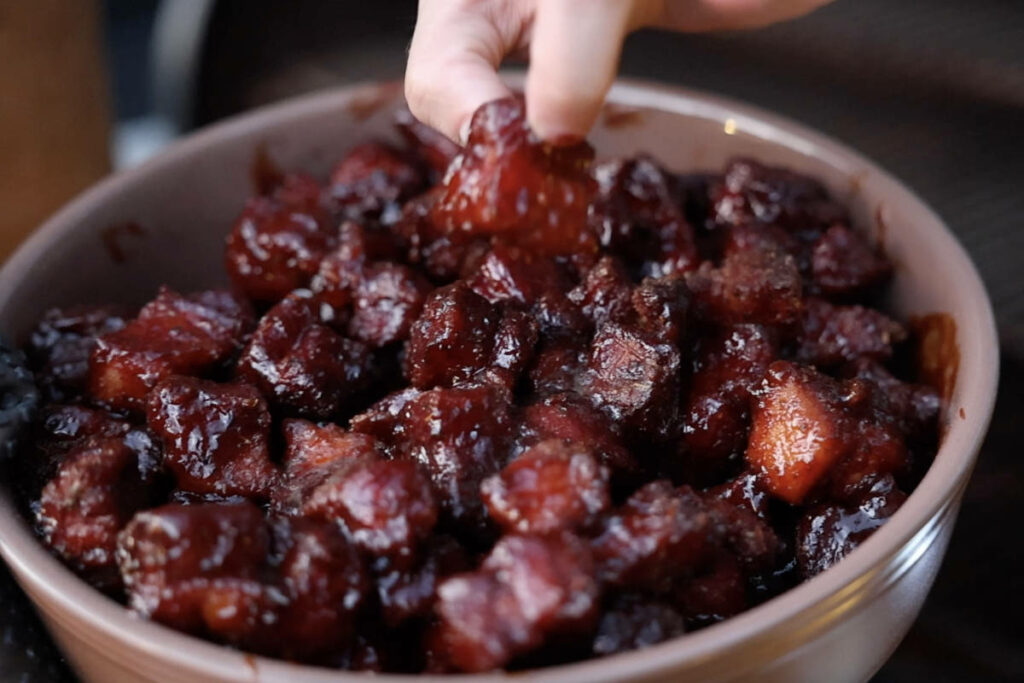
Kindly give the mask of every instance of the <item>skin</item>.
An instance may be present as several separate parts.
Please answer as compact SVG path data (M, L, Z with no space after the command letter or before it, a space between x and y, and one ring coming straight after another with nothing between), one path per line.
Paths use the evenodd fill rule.
M456 141L462 140L471 115L481 104L511 94L496 73L501 63L508 56L528 56L530 64L525 91L529 124L542 138L553 142L584 137L594 123L615 76L624 39L630 32L644 27L686 32L699 32L756 28L803 15L822 5L829 0L420 0L416 28L410 48L405 84L407 101L414 115Z

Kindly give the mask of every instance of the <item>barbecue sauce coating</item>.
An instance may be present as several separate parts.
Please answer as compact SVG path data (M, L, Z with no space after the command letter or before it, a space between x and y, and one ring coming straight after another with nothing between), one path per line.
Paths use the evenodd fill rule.
M937 447L941 397L901 372L912 357L905 325L873 307L893 268L816 180L748 159L733 160L718 174L675 175L648 155L594 163L589 145L548 146L528 130L521 99L488 102L474 115L464 150L404 114L397 123L404 146L368 141L342 156L327 179L279 173L226 229L225 265L234 289L183 294L164 288L136 314L108 305L45 312L25 348L45 402L13 467L43 543L72 569L146 618L249 652L331 667L380 671L445 673L527 669L647 647L730 617L837 563L897 511L929 465Z

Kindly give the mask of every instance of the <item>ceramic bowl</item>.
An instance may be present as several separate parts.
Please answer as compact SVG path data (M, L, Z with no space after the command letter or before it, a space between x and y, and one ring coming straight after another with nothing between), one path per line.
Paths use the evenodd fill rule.
M948 314L947 337L931 340L960 358L949 399L941 448L929 472L898 513L865 543L835 567L775 599L720 624L641 651L531 672L536 679L554 681L668 680L853 681L867 679L890 655L914 620L934 580L952 530L962 494L990 419L997 383L997 343L989 300L971 261L939 218L904 185L857 153L796 123L735 102L676 88L621 81L610 93L610 104L591 138L602 157L648 151L675 170L719 169L730 155L749 155L817 176L851 208L858 225L880 241L897 265L890 305L902 317ZM389 137L392 112L403 105L399 84L372 84L314 95L250 113L190 136L144 166L111 177L79 197L40 228L0 270L0 331L9 339L20 339L47 306L110 301L145 302L161 283L188 290L225 283L221 252L227 228L250 192L253 161L267 155L282 167L322 174L349 147L372 136ZM199 640L136 617L83 583L45 551L3 490L0 494L0 551L79 675L86 681L237 682L354 681L362 675L301 666L252 656ZM459 676L459 682L503 679L508 675ZM376 676L382 683L399 677Z

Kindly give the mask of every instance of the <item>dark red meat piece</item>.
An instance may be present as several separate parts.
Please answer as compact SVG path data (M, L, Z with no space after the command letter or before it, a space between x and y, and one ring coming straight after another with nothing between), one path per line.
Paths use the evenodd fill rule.
M320 322L319 307L314 299L299 292L285 298L264 316L238 363L237 372L240 377L253 384L276 406L288 413L319 418L327 418L358 402L370 379L372 361L365 344L341 336Z
M513 97L486 103L473 114L466 147L453 163L446 178L444 194L434 208L433 219L448 231L487 235L499 234L506 240L546 253L567 253L577 251L593 251L597 245L587 226L588 203L594 186L587 170L594 152L586 143L555 147L541 141L527 128L523 102Z
M739 158L729 162L721 181L711 188L712 217L719 225L737 225L751 222L778 226L788 231L820 231L835 223L846 223L847 217L845 209L830 198L826 189L817 180L780 167L770 167L746 158Z
M435 180L441 180L445 174L448 167L460 151L459 146L431 127L419 121L407 110L398 110L396 117L396 127L411 149L412 153L421 160L424 165L429 168Z
M370 217L377 217L387 207L414 195L424 187L425 179L420 169L406 154L384 143L370 142L361 144L352 149L332 170L329 183L328 192L331 208L346 217L358 220Z
M583 281L569 293L570 300L577 305L597 328L607 322L624 323L629 321L634 313L632 299L633 288L627 272L619 260L611 256L603 256L588 272Z
M127 446L120 437L95 437L72 449L60 465L54 477L44 488L35 510L36 522L46 544L65 561L103 587L114 587L118 583L115 565L115 553L118 533L136 511L154 503L156 490L152 481L147 481L139 470L137 453Z
M473 373L490 365L494 351L495 335L501 315L496 307L474 292L463 281L437 290L429 296L420 316L413 324L406 350L405 374L414 386L422 388L447 384L470 377Z
M638 327L651 334L662 337L668 343L677 344L683 339L686 329L686 322L689 310L690 294L683 278L663 277L661 278L646 278L632 291L631 300L636 317Z
M414 567L407 569L398 568L389 563L377 573L376 584L383 619L389 626L394 627L409 620L429 618L436 599L437 586L447 577L468 569L468 559L461 543L448 536L434 536L425 551L425 557Z
M854 294L884 281L891 274L891 264L883 254L868 244L865 238L842 224L832 225L813 245L811 260L811 279L817 290L825 294L838 296Z
M365 343L373 349L408 338L413 321L417 318L431 288L428 282L420 275L406 266L388 262L379 262L364 268L353 296L353 313L348 326L349 336Z
M322 211L308 206L289 204L275 198L257 197L250 200L235 222L227 239L225 251L225 267L234 285L248 297L259 302L274 303L294 289L305 286L316 272L319 262L332 246L334 239L333 230Z
M593 625L598 611L599 586L593 575L593 567L586 546L573 535L564 534L546 537L506 535L496 545L478 571L454 576L439 586L436 610L439 616L438 640L449 663L463 672L484 671L501 666L514 657L539 647L548 638L559 634L585 632Z
M554 439L541 442L531 447L496 474L484 480L481 486L481 495L492 519L508 532L532 534L546 534L561 530L573 530L587 525L610 506L609 472L584 444Z
M599 656L619 653L648 647L681 635L686 631L684 617L673 607L665 603L635 595L626 594L616 599L603 613L593 643L593 653Z
M511 302L526 306L532 305L542 293L561 292L567 289L567 278L556 263L522 248L497 243L484 257L478 268L468 279L471 289L492 303Z
M586 445L601 463L609 467L614 472L634 473L639 467L634 457L625 446L622 438L613 424L600 412L580 397L570 394L558 394L526 407L523 411L523 440L529 445L548 439L559 439L577 442Z
M586 359L586 349L581 347L580 342L569 339L561 339L542 346L537 352L527 373L530 390L536 396L541 397L574 391L578 380L585 367Z
M663 440L672 437L678 429L680 353L675 347L632 328L608 323L598 331L593 341L588 360L588 372L584 380L586 391L595 404L626 429L650 439Z
M614 585L635 589L663 590L680 578L691 574L703 565L711 548L711 521L702 499L689 488L675 490L666 480L658 480L643 486L605 520L602 530L591 544L601 579Z
M902 325L876 310L859 306L836 306L821 299L809 298L801 321L796 358L805 363L826 366L832 366L864 357L876 360L884 360L891 357L894 345L904 340L908 334Z
M36 379L51 396L76 395L85 391L88 377L90 355L98 337L122 329L131 317L130 311L118 306L78 306L63 309L57 308L48 310L41 318L31 333L26 350L36 374Z
M266 498L279 473L270 459L269 440L271 418L267 405L258 390L247 384L223 384L186 377L171 377L158 384L148 396L148 424L164 445L164 463L177 481L178 488L200 494L239 495L261 499Z
M891 478L881 478L857 500L846 504L824 504L813 507L806 512L800 521L797 530L797 557L801 572L806 579L812 577L831 567L864 541L880 526L891 517L906 499L906 495L897 488Z
M433 495L430 481L414 461L359 458L346 463L313 490L302 506L302 514L309 517L340 523L356 547L369 555L389 557L396 566L406 567L415 556L418 545L429 537L437 520L438 508Z
M90 359L89 392L93 397L115 409L142 412L145 406L144 399L149 390L162 379L171 375L203 375L230 359L241 348L253 323L251 307L227 292L210 291L184 296L162 287L157 298L143 307L138 316L122 329L102 336L97 340Z

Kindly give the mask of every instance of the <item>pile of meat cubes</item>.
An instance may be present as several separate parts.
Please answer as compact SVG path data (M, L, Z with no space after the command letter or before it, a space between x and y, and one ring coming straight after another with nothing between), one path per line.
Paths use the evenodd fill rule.
M894 513L929 465L938 441L939 394L895 375L913 359L905 326L873 307L891 272L889 260L850 225L847 212L813 179L746 159L733 160L721 174L675 175L647 156L596 163L587 143L557 148L538 141L525 126L521 100L491 102L477 112L464 150L406 116L397 122L405 146L368 142L348 152L324 184L302 174L272 174L231 225L224 256L231 289L185 293L163 288L140 310L94 306L50 310L25 346L46 402L15 464L42 542L82 577L144 616L184 632L268 656L354 670L453 672L545 666L648 646L733 616L832 566Z

